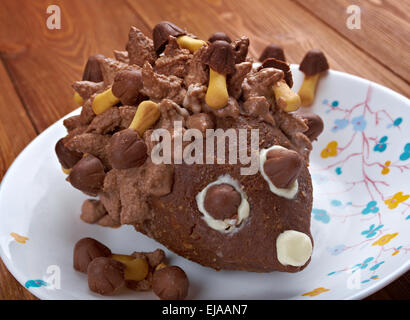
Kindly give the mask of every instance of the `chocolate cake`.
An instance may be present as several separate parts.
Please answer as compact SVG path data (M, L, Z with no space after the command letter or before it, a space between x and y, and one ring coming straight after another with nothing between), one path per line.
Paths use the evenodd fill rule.
M76 188L89 195L98 198L86 200L81 217L86 222L115 227L124 224L133 225L137 231L155 239L177 254L203 265L218 269L232 269L259 272L281 271L294 272L302 270L309 263L313 247L313 241L310 231L310 217L312 205L312 185L308 167L311 139L316 139L324 125L318 116L305 117L294 113L300 107L300 97L290 89L293 82L288 64L265 53L263 62L256 65L248 55L249 39L245 37L232 40L223 33L212 35L208 41L203 41L174 24L164 21L155 26L152 40L135 27L131 27L125 51L115 51L115 59L97 55L89 58L82 80L74 83L76 100L82 105L81 114L64 120L68 134L57 142L56 152L69 182ZM237 137L236 151L232 153L232 141L228 138L208 148L208 140L217 130ZM170 163L160 163L157 158L164 158L168 146L172 151ZM192 148L192 140L200 141L204 144ZM248 163L242 163L239 154L247 156ZM167 131L170 139L160 138ZM249 170L256 162L256 170ZM174 151L179 147L180 154Z

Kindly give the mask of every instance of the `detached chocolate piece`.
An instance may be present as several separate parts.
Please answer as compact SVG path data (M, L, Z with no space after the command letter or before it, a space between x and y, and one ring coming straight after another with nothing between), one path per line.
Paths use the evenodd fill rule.
M103 244L94 239L90 238L83 238L77 242L74 248L73 261L74 269L81 272L87 273L87 269L92 260L99 257L108 257L112 254L110 249Z
M301 171L303 164L302 160L300 156L297 152L291 150L279 149L273 149L268 152L266 156L266 160L263 166L265 172L273 184L277 187L286 189L290 187L295 182Z
M227 42L223 40L217 40L211 44L203 55L202 60L203 63L208 65L215 71L219 73L224 75L229 74L235 72L235 54L233 50L231 45Z
M122 263L113 259L105 257L100 257L94 259L89 265L87 270L88 276L88 283L90 290L99 294L104 295L112 295L114 294L125 285L125 265Z
M303 119L309 128L308 130L303 133L310 139L310 141L318 140L317 139L318 137L322 132L324 128L324 124L322 119L321 118L321 117L316 114L312 113L308 114L302 114L298 116Z
M79 161L72 169L68 178L69 182L76 188L86 193L94 195L98 193L101 189L103 185L105 174L104 167L102 163L99 159L92 155L88 154Z
M72 168L82 157L82 154L78 152L74 151L72 151L66 147L64 143L64 139L62 138L56 143L55 150L56 153L59 161L63 168L68 169Z
M137 105L146 97L139 92L143 87L142 77L141 70L137 68L131 67L124 70L119 71L115 77L114 82L112 88L112 93L120 100L123 105Z
M96 54L89 57L83 72L82 80L84 81L99 82L103 81L103 78L100 66L99 59L105 59L105 56L104 56L100 54Z
M267 46L262 53L259 58L259 61L262 62L266 59L269 58L274 58L281 61L286 61L286 59L284 53L283 48L275 44L271 44Z
M309 51L305 56L302 61L299 68L305 75L305 77L301 87L299 91L299 95L303 106L308 106L312 105L314 100L316 89L321 72L322 73L328 70L329 66L326 58L324 54L319 50L315 49Z
M169 36L177 37L186 34L186 32L174 24L170 22L166 21L163 21L154 26L153 35L154 49L158 55L164 50L166 45L168 41Z
M186 298L188 294L189 285L189 281L184 271L180 268L176 266L170 266L155 271L153 276L152 287L155 294L162 300L182 300Z
M238 213L238 209L241 202L241 197L240 193L235 190L234 187L229 184L224 183L211 186L207 191L205 196L204 203L204 207L207 211L213 218L222 220L227 219L233 218Z
M215 32L213 35L212 34L208 40L211 44L212 43L218 40L227 41L225 42L231 43L232 41L228 35L223 32Z
M140 137L138 133L134 130L129 128L116 133L112 137L108 146L108 155L109 161L113 168L118 169L126 169L135 167L140 166L144 163L147 157L147 147L144 141Z

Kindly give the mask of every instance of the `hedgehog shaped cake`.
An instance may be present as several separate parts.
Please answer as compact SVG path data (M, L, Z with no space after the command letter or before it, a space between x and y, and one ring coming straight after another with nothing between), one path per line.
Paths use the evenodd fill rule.
M278 271L297 272L306 267L312 255L313 239L310 230L312 202L312 186L308 165L312 143L323 130L323 122L317 115L295 113L301 104L300 96L292 91L292 74L280 47L264 51L258 63L248 56L249 39L245 36L233 41L225 33L215 33L205 42L172 23L165 21L154 26L152 39L133 26L130 31L126 51L114 51L115 59L97 55L89 57L82 80L74 83L75 101L82 107L81 114L64 120L68 134L56 143L56 153L70 184L91 197L83 203L81 217L85 222L114 227L124 224L133 225L136 230L158 241L174 252L199 264L217 269L229 269L262 272Z

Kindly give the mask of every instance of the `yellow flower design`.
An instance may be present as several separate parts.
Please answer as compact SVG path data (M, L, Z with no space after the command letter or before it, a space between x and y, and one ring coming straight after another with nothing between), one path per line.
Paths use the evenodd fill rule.
M386 175L390 172L390 168L389 167L391 163L391 161L386 161L384 164L384 166L381 172L381 174Z
M22 236L16 233L13 232L9 234L14 238L16 242L23 244L25 244L28 239L29 241L29 238L24 236Z
M387 205L389 209L394 209L401 203L405 201L409 198L410 198L410 195L403 195L403 192L397 192L392 198L385 200L385 204Z
M309 292L302 294L302 296L308 296L313 297L325 292L330 291L330 289L322 288L324 287L321 287L317 288Z
M396 233L391 234L387 234L382 236L371 245L373 246L377 246L375 245L383 246L390 242L390 241L398 235L397 231Z
M321 155L322 158L334 157L336 156L338 152L337 148L338 144L337 141L330 141L327 146L322 150Z

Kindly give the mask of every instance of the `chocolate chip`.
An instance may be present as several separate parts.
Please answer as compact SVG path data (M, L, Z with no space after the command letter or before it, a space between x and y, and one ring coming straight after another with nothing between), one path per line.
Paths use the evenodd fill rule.
M274 58L281 61L286 61L284 53L283 48L275 44L269 44L264 50L259 58L259 61L263 62L265 59L270 58Z
M82 154L78 152L74 151L72 151L65 146L64 142L64 138L62 138L56 143L55 147L55 151L57 155L59 161L63 168L68 169L72 168L82 157Z
M239 192L235 190L235 188L229 184L224 183L224 184L213 185L207 190L204 201L204 208L213 218L221 220L233 218L237 214L239 206L241 202L241 196Z
M176 266L170 266L158 270L154 272L152 283L152 288L154 293L162 300L182 300L186 298L188 294L189 285L189 281L184 271L180 268Z
M140 137L138 133L134 130L130 128L123 130L116 133L111 137L108 147L108 155L109 161L113 168L118 169L126 169L135 167L140 166L144 163L147 157L147 147L144 141Z
M102 163L99 159L92 155L87 155L80 160L72 169L69 175L68 180L72 185L74 187L86 193L94 195L98 193L102 188L105 176L104 167Z
M298 153L292 150L278 149L274 149L269 151L266 155L266 160L263 166L265 173L269 178L274 185L279 188L289 188L295 181L299 175L303 164L302 159Z
M212 34L208 40L211 44L212 43L218 40L227 41L225 42L231 43L232 41L228 35L223 32L214 32L216 33Z
M90 290L99 294L104 295L111 295L117 292L121 288L125 285L125 265L118 261L110 258L104 257L100 257L94 259L89 265L87 270L88 276L88 283Z
M131 67L124 70L119 71L115 77L114 82L112 87L112 91L115 96L120 99L121 103L124 105L137 105L146 97L140 92L143 87L142 76L140 68Z
M314 49L307 52L302 61L299 68L302 72L304 72L306 76L312 76L325 71L329 69L329 66L326 58L323 52L317 49Z
M82 272L87 273L87 269L90 262L96 258L101 257L108 257L112 254L110 249L103 244L94 239L90 238L83 238L77 242L74 248L73 261L73 265L75 270Z
M82 80L84 81L99 82L103 81L103 78L99 62L98 60L101 59L105 59L105 56L104 56L100 54L96 54L89 57L83 72L83 75Z
M281 70L284 72L284 78L287 84L290 88L293 86L293 79L289 64L284 61L279 60L274 58L266 58L261 65L258 70L260 70L264 68L273 68Z
M164 50L166 45L168 41L169 36L177 37L186 34L186 32L174 24L170 22L166 21L162 21L155 26L153 30L153 37L154 49L158 55Z
M321 118L321 117L316 114L312 113L307 114L299 115L305 122L309 129L305 132L304 133L310 140L311 141L317 140L317 138L322 132L324 128L324 124L322 119Z
M204 133L206 132L206 129L213 129L214 127L214 123L210 115L211 114L203 113L197 113L199 114L194 114L188 117L186 123L187 127L190 129L197 129Z
M229 74L235 72L235 53L233 50L231 45L225 41L217 40L210 45L205 52L202 57L202 62L208 65L215 71L221 74Z

